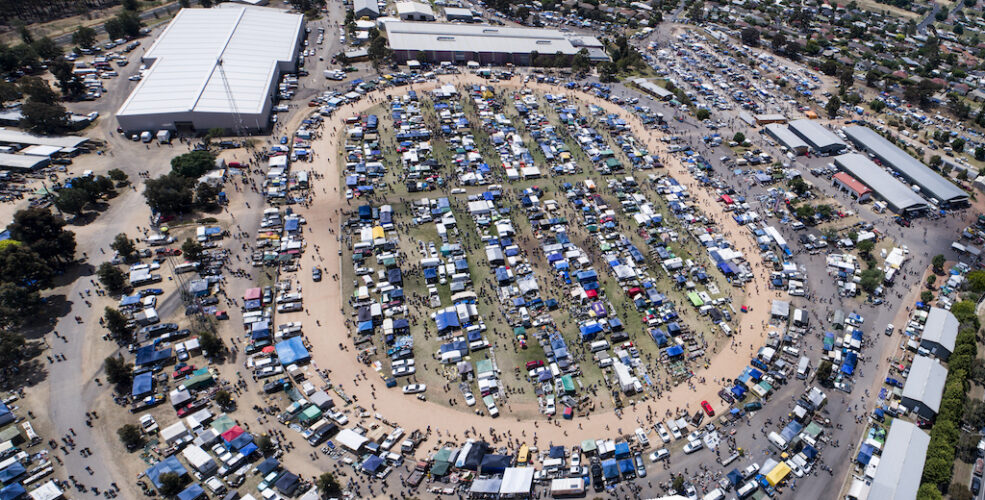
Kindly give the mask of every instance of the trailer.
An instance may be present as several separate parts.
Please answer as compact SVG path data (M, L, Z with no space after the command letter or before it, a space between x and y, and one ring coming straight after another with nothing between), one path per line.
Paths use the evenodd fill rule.
M584 494L585 490L585 482L583 478L563 478L559 479L552 479L551 484L550 491L553 498L569 497L574 496L580 496Z

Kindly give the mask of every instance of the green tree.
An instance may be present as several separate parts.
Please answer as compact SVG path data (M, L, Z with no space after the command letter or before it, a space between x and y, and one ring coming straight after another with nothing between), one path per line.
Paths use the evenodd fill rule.
M97 273L99 280L111 295L117 295L121 293L125 290L127 284L126 279L126 275L115 266L108 262L105 262L98 267Z
M3 107L4 104L8 102L15 101L21 98L21 94L16 84L4 81L0 81L0 107Z
M121 340L131 340L133 331L128 325L129 321L120 311L108 306L104 310L103 318L105 326L110 332L114 338Z
M792 179L788 182L788 186L790 190L799 196L803 196L809 189L809 185L799 176Z
M269 455L274 449L274 445L272 440L268 434L264 433L259 436L256 440L256 445L263 455Z
M200 260L205 249L200 243L189 238L180 246L186 260L196 262Z
M920 485L917 494L917 500L942 500L942 495L940 491L936 485L928 483L924 483Z
M215 209L218 205L218 195L220 191L218 187L208 183L200 182L196 185L195 192L195 202L198 207L205 209Z
M748 27L741 31L741 39L743 44L755 47L759 45L760 39L760 34L757 29L752 27Z
M26 343L25 339L22 334L16 331L6 330L0 330L0 363L8 368L18 366L23 358L23 349Z
M833 367L831 361L824 359L820 364L816 373L816 379L823 384L827 382L830 378L832 373Z
M862 272L860 276L860 287L868 293L872 293L882 282L884 275L883 271L877 268L871 268Z
M339 483L332 473L327 472L320 475L317 480L316 484L322 496L322 497L333 498L341 496L342 491Z
M934 295L931 291L925 290L923 292L922 290L920 297L922 302L926 303L930 303L933 299Z
M800 205L795 208L794 213L797 218L802 220L806 220L810 219L814 216L816 212L815 208L808 204L805 203Z
M89 202L89 195L82 190L75 188L66 188L58 191L53 200L55 207L62 212L77 216L82 214Z
M943 272L945 261L945 257L941 254L937 254L932 259L932 267L934 273L939 274Z
M190 6L190 0L179 0L179 4L181 8L189 8Z
M84 96L87 90L84 84L74 72L74 66L67 60L63 57L59 56L49 63L49 69L56 80L56 84L62 92L63 96L69 99L75 99Z
M197 179L215 167L215 156L208 151L201 150L197 150L177 156L171 160L171 172L177 175L188 178Z
M965 144L965 140L961 138L956 138L951 142L951 146L954 151L958 153L963 152Z
M886 106L885 102L879 99L874 99L868 104L871 110L876 113L880 113Z
M159 213L172 214L178 214L185 213L191 210L194 197L193 187L196 181L172 173L153 179L148 179L145 183L144 197L151 209Z
M219 354L223 348L223 344L221 338L211 331L204 331L200 333L199 338L203 353L207 353L207 355L213 356Z
M28 101L22 107L22 118L19 124L21 127L37 134L45 135L58 134L66 131L69 127L69 123L66 109L62 106L58 104L49 104L33 101Z
M828 101L825 107L825 109L830 119L831 118L836 118L839 110L841 107L841 99L837 96L832 96Z
M19 286L9 282L0 283L0 328L17 328L32 320L36 319L41 312L44 304L38 291L27 287ZM1 355L0 357L0 364L4 363Z
M0 246L0 283L9 283L27 290L36 291L48 287L53 276L54 272L49 264L35 251L28 246L20 243Z
M929 158L928 163L932 168L939 169L943 162L942 158L938 155L933 155Z
M870 254L873 249L875 245L871 239L867 239L860 242L856 245L856 249L857 248L861 254L866 255Z
M89 49L95 45L96 41L96 31L89 27L79 25L76 29L72 36L72 43L82 48Z
M218 390L214 396L214 401L218 404L220 408L229 408L232 403L232 398L229 392L225 390Z
M129 184L129 179L127 174L117 167L108 171L107 174L110 179L115 182L117 186L124 186Z
M122 0L121 3L124 9L131 11L136 11L140 8L137 0Z
M49 37L45 36L37 40L31 44L32 48L39 57L43 60L49 61L61 56L63 53L62 49Z
M926 460L923 472L923 482L938 485L944 485L950 482L952 470L952 463L946 461L937 457Z
M118 437L125 446L128 451L132 451L140 446L143 440L141 431L139 427L133 424L125 424L117 430Z
M15 26L17 29L19 35L24 44L30 45L34 40L33 36L25 23L19 20L15 20Z
M695 113L695 117L700 121L702 121L706 120L710 118L710 112L708 109L704 108L699 108L701 109L697 109Z
M125 362L122 356L110 356L105 358L103 367L108 381L113 384L122 386L130 383L133 377L132 366Z
M159 491L164 497L173 497L179 494L184 488L186 481L184 477L172 472L167 472L160 474L159 481L161 484ZM203 5L206 1L202 1Z
M744 143L746 139L745 135L741 132L736 132L733 137L733 141L740 144Z
M115 236L113 241L109 246L118 253L121 258L128 262L132 260L136 252L136 248L133 241L124 233L120 233Z
M966 276L965 284L968 289L976 293L985 293L985 270L977 270L969 272Z

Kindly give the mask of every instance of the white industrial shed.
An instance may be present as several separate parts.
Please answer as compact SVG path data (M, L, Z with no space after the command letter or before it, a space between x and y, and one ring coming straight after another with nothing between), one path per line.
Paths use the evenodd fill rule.
M377 0L353 0L352 5L354 16L358 19L364 17L375 19L380 16L380 8Z
M930 441L930 436L915 425L902 419L893 419L870 490L868 498L883 500L914 500L919 486Z
M803 155L807 153L809 147L807 143L803 141L800 137L792 132L785 126L775 123L771 123L764 126L764 132L768 135L772 137L789 150L796 155Z
M27 171L33 171L48 166L50 162L50 158L41 156L3 153L0 153L0 170Z
M954 349L959 328L959 323L956 317L950 311L940 308L932 307L928 315L922 333L920 346L928 351L934 356L946 361Z
M303 16L268 8L227 5L222 8L206 9L182 9L141 60L150 67L144 77L123 104L117 114L119 125L127 132L163 130L204 130L219 128L240 131L265 130L268 125L277 82L281 73L295 70L303 27Z
M835 154L845 149L846 145L838 136L815 121L808 119L802 119L793 121L789 123L789 130L804 140L817 154Z
M936 360L923 356L916 356L913 361L902 392L901 403L906 408L924 418L933 418L939 411L948 370Z
M396 10L401 20L408 21L435 21L435 16L433 10L430 5L422 3L410 1L396 3Z
M919 187L926 196L935 198L946 206L963 204L968 202L967 193L898 147L870 128L862 126L851 126L844 129L845 136L860 149L870 153L884 165L894 170L909 182Z
M892 210L902 215L916 215L927 210L929 205L908 187L883 169L861 154L853 153L839 156L833 160L838 169L845 171L871 189L877 196L885 201Z

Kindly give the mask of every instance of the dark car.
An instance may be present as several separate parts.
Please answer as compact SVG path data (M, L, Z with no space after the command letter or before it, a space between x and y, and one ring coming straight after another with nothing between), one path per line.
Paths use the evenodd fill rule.
M745 411L757 411L761 409L762 409L762 405L759 401L755 401L745 404L744 407L743 407Z
M312 277L313 281L317 282L321 281L322 277L322 272L320 268L318 267L314 267L312 271Z
M219 299L217 297L211 296L212 297L207 297L200 299L200 304L204 306L206 306L215 305L219 303Z
M721 389L718 393L721 399L725 401L730 404L734 403L734 397L730 394L728 390L725 389Z
M981 487L981 479L977 477L973 477L971 484L971 490L973 494L977 497L980 491Z
M595 492L599 492L603 491L605 487L604 484L602 470L601 466L597 463L593 463L591 467L591 480L593 488Z

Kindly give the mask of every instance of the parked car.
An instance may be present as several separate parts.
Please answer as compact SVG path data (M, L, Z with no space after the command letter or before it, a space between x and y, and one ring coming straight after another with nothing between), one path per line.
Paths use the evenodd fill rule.
M670 452L665 448L660 448L650 454L649 458L651 462L656 462L662 460L668 459L670 456Z
M426 384L410 384L403 386L402 390L404 394L413 394L422 393L426 391Z
M313 281L317 282L321 281L322 277L322 272L320 268L318 267L314 267L312 271L312 277Z
M703 401L702 400L701 405L706 414L710 417L714 416L715 414L714 410L711 406L707 401Z

